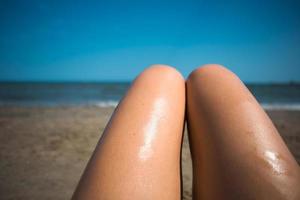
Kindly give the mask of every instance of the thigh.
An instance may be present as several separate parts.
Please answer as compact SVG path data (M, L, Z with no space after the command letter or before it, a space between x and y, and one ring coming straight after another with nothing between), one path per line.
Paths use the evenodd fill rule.
M89 162L74 194L72 199L128 199L132 200L137 199L168 199L172 200L180 198L180 150L184 121L185 99L185 85L184 80L180 74L174 69L170 67L162 65L156 65L147 69L138 76L116 109L107 126Z
M238 77L228 70L221 66L215 65L207 65L192 72L187 81L187 110L188 126L193 164L194 179L193 184L193 188L194 199L300 199L299 167L269 118L252 95L239 79Z

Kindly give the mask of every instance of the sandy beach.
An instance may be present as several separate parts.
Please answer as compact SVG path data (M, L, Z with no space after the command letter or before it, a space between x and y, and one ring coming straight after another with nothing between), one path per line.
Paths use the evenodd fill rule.
M113 108L101 108L93 106L87 107L0 107L0 199L29 199L33 200L40 199L52 199L61 200L70 198L87 162L111 115ZM300 164L300 111L284 111L269 111L268 113L291 151ZM192 178L191 163L187 138L185 136L184 140L182 154L183 178L183 199L191 199L191 185Z

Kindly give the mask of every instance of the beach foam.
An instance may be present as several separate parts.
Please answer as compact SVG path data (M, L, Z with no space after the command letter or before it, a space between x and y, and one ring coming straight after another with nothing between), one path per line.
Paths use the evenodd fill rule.
M100 101L94 104L98 107L104 108L107 107L116 107L117 106L119 102L117 101L107 100L109 101Z
M265 103L261 103L262 107L266 110L291 110L300 111L300 103L294 104L283 104L275 103L271 104Z

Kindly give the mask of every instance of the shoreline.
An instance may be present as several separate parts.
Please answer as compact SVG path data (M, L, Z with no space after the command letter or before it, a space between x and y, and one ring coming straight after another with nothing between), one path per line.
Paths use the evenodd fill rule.
M76 107L87 107L108 108L112 108L112 109L116 108L119 102L120 101L114 101L110 100L108 101L102 101L90 103L73 103L75 104L69 103L64 104L50 103L42 103L38 104L34 103L22 103L18 104L16 103L9 104L0 102L0 107L9 107L14 108L12 107L25 108L55 108ZM266 111L300 111L300 103L260 103L261 107Z

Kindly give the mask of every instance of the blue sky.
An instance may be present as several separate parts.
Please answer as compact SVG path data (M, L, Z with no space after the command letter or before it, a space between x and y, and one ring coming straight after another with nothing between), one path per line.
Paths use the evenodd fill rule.
M0 80L59 81L98 81L131 80L140 72L149 65L156 63L168 64L174 66L186 76L197 66L208 63L216 63L223 64L240 76L243 81L250 82L275 82L300 81L300 2L288 0L283 1L260 1L256 0L248 1L179 1L175 0L171 1L116 1L110 0L104 1L26 0L0 0Z

